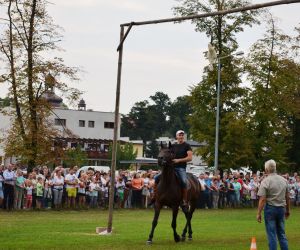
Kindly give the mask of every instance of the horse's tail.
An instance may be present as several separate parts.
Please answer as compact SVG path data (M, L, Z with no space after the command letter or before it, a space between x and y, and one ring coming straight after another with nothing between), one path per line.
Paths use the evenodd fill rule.
M200 194L201 188L200 182L198 181L197 177L190 173L187 173L187 177L189 181L191 186L190 188L191 190L190 189L191 194L195 194L193 196L197 199L198 199Z

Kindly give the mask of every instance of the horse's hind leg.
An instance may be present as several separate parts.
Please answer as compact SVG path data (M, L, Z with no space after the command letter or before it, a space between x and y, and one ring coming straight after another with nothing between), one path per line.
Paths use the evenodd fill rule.
M173 229L173 233L175 242L179 242L180 241L180 237L177 233L176 229L177 225L177 221L178 209L179 211L178 207L173 207L172 210L173 211L172 218L172 223L171 225Z
M190 216L189 213L190 212L186 212L184 213L186 218L186 223L181 236L181 240L184 241L185 241L186 237L186 235L188 227L188 217Z
M189 216L189 223L187 223L188 227L188 233L189 237L188 235L188 240L192 240L192 232L193 234L191 222L193 214L195 210L195 206L196 208L195 204L193 204L190 209Z
M182 233L181 238L182 241L185 241L186 237L186 234L188 230L188 236L189 234L188 239L191 240L192 240L192 232L193 234L192 229L191 222L193 214L195 210L195 204L193 204L190 206L190 210L187 212L185 212L186 222L185 226Z
M156 204L154 205L155 207L155 214L152 222L152 226L151 231L149 235L149 237L147 241L147 244L152 244L153 234L154 236L154 231L157 225L160 212L161 208L161 206Z

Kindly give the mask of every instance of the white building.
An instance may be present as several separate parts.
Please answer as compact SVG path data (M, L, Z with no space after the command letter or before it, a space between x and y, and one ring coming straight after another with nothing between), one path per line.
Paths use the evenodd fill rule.
M65 129L69 130L75 137L84 138L100 139L111 140L113 139L114 121L114 112L104 112L88 110L77 110L69 109L55 108L50 118L53 122L54 126L61 131L62 138L66 136Z
M53 106L51 114L49 118L55 128L61 132L59 139L63 140L67 143L67 147L75 147L79 144L87 151L90 164L97 164L97 161L102 159L107 160L108 144L113 141L114 123L114 112L105 112L89 110L86 110L86 105L83 100L79 101L78 110L63 108L62 99L58 97L53 93L51 95L46 97ZM10 116L0 113L0 139L4 137L12 124ZM11 162L15 163L15 157L6 157L3 149L3 145L0 144L0 163L5 165ZM120 128L120 118L119 120L119 128ZM120 129L118 130L120 135Z

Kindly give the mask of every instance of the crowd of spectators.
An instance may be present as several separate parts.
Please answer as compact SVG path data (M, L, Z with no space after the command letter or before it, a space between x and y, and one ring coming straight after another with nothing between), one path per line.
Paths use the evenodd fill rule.
M108 206L110 183L110 173L95 171L92 167L86 171L79 171L77 166L70 168L57 167L52 171L46 166L33 169L33 171L28 173L15 165L11 164L8 167L0 166L0 207L7 210L32 209L76 209L101 208L106 209ZM258 203L257 193L260 183L264 177L263 173L258 175L248 173L244 174L239 172L231 173L224 172L222 176L218 175L214 176L207 172L199 174L198 179L201 186L201 193L199 197L198 208L209 209L247 207L256 207ZM157 173L151 170L139 172L135 172L127 170L119 170L116 176L115 184L114 205L115 208L146 208L153 195L154 175ZM283 175L288 181L289 185L290 197L292 205L296 206L300 206L300 178L296 172L291 176L287 173Z
M240 207L257 207L259 198L257 194L261 182L265 176L264 173L257 174L255 173L250 174L250 173L235 172L233 173L224 173L222 177L219 175L210 177L208 172L200 174L199 179L202 190L203 190L199 200L199 208L215 209L229 207L233 208ZM287 173L281 175L288 180L291 205L298 206L300 205L300 178L296 172L291 176Z

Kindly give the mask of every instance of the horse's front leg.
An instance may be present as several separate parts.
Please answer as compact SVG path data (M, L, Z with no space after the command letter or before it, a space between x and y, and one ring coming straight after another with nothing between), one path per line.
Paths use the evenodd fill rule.
M179 242L180 241L180 237L177 233L176 229L177 225L177 221L178 209L179 211L178 206L174 206L172 209L173 213L172 214L172 223L171 225L173 229L173 233L175 242Z
M161 205L160 205L156 203L155 202L154 207L155 212L154 217L152 222L152 226L151 231L149 235L149 237L147 241L147 244L152 244L153 234L154 236L154 231L157 225L160 212L161 208Z

